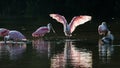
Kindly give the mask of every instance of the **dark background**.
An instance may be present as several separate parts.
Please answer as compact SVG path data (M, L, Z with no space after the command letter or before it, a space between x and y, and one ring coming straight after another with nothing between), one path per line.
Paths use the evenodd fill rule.
M41 26L43 26L47 24L48 23L52 23L53 27L55 28L56 32L61 33L59 32L63 33L63 26L55 20L54 20L51 18L49 16L50 13L57 13L62 15L66 18L68 22L70 22L73 16L82 15L90 15L92 16L92 20L89 22L85 24L80 27L77 27L77 28L74 33L76 32L80 33L80 31L89 32L96 32L97 34L97 28L99 24L101 24L102 21L106 21L108 26L113 33L115 34L119 34L120 18L120 0L0 0L0 19L1 27L10 29L25 30L31 31L31 33Z
M95 16L101 16L106 17L115 16L119 17L120 13L119 14L120 10L120 1L118 0L0 0L0 16L35 16L35 17L37 16L46 15L50 13L58 13L68 16L73 15L71 16L82 14L89 14Z

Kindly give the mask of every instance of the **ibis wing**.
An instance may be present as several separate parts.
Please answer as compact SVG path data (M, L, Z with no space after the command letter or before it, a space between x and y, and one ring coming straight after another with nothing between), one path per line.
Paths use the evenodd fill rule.
M57 14L50 14L49 16L61 23L64 24L67 22L64 16Z
M79 15L81 16L77 16L73 17L73 18L70 23L69 25L70 27L70 32L72 33L75 29L76 27L85 23L88 21L90 21L92 17L91 16L83 15Z

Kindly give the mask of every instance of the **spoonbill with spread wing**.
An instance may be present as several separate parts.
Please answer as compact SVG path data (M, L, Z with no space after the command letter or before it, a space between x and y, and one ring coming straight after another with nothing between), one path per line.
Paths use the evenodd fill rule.
M50 18L51 17L59 22L63 24L64 28L64 30L65 36L69 37L72 36L72 32L74 31L76 27L85 23L86 22L90 21L92 17L87 15L82 15L73 17L70 23L68 24L64 16L57 14L50 14Z

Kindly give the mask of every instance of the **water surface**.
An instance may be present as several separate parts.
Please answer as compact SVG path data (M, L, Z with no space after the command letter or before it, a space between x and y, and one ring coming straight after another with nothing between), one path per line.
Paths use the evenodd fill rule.
M11 43L3 44L5 43L1 41L0 46L0 68L119 68L120 66L120 62L119 64L120 59L120 55L119 50L120 52L120 46L118 45L111 47L113 48L112 52L108 52L112 54L108 56L103 53L105 52L100 52L100 47L98 46L98 42L86 40L78 39L65 39L67 38L59 39L53 39L51 40L47 39L47 40L43 38L39 38L39 39L30 40L32 41L29 43Z

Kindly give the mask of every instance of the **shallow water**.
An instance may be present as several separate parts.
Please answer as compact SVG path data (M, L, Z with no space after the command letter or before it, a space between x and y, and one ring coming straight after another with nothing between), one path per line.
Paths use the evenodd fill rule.
M0 38L0 68L119 68L120 66L120 42L119 44L120 38L119 33L115 28L116 31L112 31L114 36L115 36L114 44L113 45L115 46L111 47L107 46L103 47L98 46L99 37L97 31L96 32L97 27L96 24L90 25L91 24L85 25L84 25L79 29L75 29L78 31L73 32L73 36L69 39L65 38L64 34L62 31L62 29L60 29L60 31L56 29L56 34L54 34L51 32L50 34L46 34L45 37L37 39L32 38L31 34L32 34L33 30L34 32L39 26L40 28L41 24L38 25L38 24L35 25L31 24L23 26L22 24L19 24L17 27L16 24L12 24L8 25L4 24L0 26L12 30L17 30L23 33L29 41L30 42L24 43L10 43L4 44L3 39L4 38ZM108 48L108 52L104 51L105 50L103 49L107 47ZM87 29L83 27L88 27ZM103 50L103 51L100 51L100 49ZM111 50L109 50L110 47ZM58 27L57 25L56 27Z
M99 47L97 42L95 41L86 40L82 39L73 39L75 38L69 39L65 39L65 38L63 39L51 39L53 40L45 39L35 39L30 41L32 42L26 43L11 43L5 44L1 42L0 45L0 68L119 68L120 66L120 47L119 45L113 46L113 51L108 53L112 54L108 56L103 54L105 54L105 52L101 52L99 51L100 47Z

